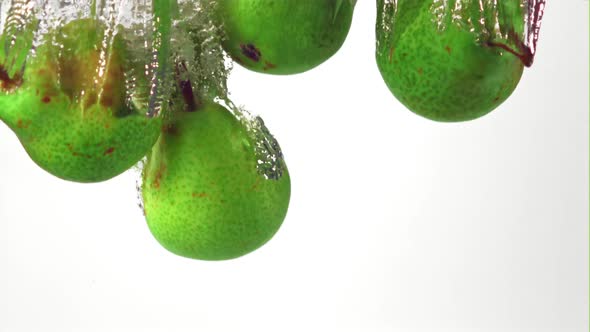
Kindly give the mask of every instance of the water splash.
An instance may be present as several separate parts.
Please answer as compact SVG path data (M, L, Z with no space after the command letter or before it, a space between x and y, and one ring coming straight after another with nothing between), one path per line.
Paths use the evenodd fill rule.
M254 145L254 149L257 160L257 169L259 174L267 180L278 180L284 175L286 168L282 151L280 146L277 140L269 131L261 117L253 115L242 107L238 107L229 101L228 107L246 130L251 140Z
M147 157L145 157L139 162L131 170L136 176L136 199L137 205L141 210L145 217L145 204L142 191L144 178L143 170L147 162Z

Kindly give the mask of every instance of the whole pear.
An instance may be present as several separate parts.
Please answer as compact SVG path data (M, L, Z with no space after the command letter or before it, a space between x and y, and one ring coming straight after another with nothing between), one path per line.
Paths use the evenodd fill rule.
M350 28L356 0L219 0L219 15L226 33L224 47L234 60L243 66L254 71L271 74L294 74L307 71L321 64L335 54L343 44Z
M0 119L13 130L34 162L50 173L62 179L80 182L97 182L107 180L127 170L147 154L160 134L162 122L159 117L150 116L147 109L136 104L127 86L134 72L128 61L127 45L121 34L110 35L105 26L93 19L77 19L47 34L46 41L36 48L34 55L29 56L23 71L15 77L0 76Z
M480 11L479 2L460 0L441 2L429 0L401 0L395 1L377 0L378 15L376 27L377 43L376 59L379 69L386 84L398 100L413 112L435 121L452 122L472 120L487 114L506 100L518 85L524 66L522 59L492 42L497 33L518 29L519 5L518 1L499 2L505 12ZM493 24L499 21L500 26Z
M270 240L280 227L286 215L290 197L290 178L281 154L264 148L276 145L268 143L275 141L260 122L247 122L239 119L224 107L211 101L202 105L197 111L176 113L150 154L144 167L142 192L146 221L153 235L166 249L180 256L204 260L222 260L235 258L250 253ZM271 162L270 168L264 168L264 162Z

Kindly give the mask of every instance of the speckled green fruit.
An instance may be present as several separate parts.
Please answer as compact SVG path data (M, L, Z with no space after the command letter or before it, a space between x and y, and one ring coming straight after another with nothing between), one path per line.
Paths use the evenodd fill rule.
M3 82L0 94L0 117L16 134L33 161L50 173L63 179L80 182L95 182L107 180L127 170L147 154L157 139L161 130L161 119L146 116L146 110L139 110L127 98L126 80L128 68L125 43L119 35L114 36L108 48L101 47L105 37L105 29L94 20L85 19L74 21L53 32L55 38L37 48L35 56L31 56L17 86L9 86L8 82Z
M160 138L148 158L144 168L142 192L147 223L153 235L166 249L180 256L204 260L222 260L235 258L250 253L270 240L280 227L286 215L290 196L290 180L284 161L280 161L284 171L279 179L267 179L257 170L256 144L243 125L231 112L216 104L210 103L195 112L179 113Z
M338 51L346 39L351 23L355 1L347 0L220 0L219 11L226 33L224 47L235 61L247 68L261 73L278 74L293 74L307 71L323 63Z
M442 23L432 8L433 0L397 0L397 9L391 1L377 0L378 14L376 29L377 41L377 64L387 85L400 102L417 114L436 121L455 122L475 119L489 113L507 99L517 86L523 71L523 64L519 58L497 47L486 46L478 34L471 31L463 25L452 22L453 16L449 14ZM447 7L455 8L453 0ZM444 30L436 25L445 25ZM465 15L474 15L471 13L461 13Z

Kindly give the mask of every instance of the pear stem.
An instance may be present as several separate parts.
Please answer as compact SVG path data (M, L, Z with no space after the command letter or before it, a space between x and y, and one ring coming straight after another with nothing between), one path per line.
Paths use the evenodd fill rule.
M176 64L176 80L178 83L178 88L182 97L184 101L185 107L184 112L194 112L198 110L200 103L196 97L194 92L192 83L190 78L183 78L182 74L187 72L186 63L183 61L178 61Z
M190 78L183 78L182 74L188 71L185 61L181 60L176 63L176 80L178 83L178 87L179 89L186 107L184 111L187 112L195 112L199 110L202 105L201 98L195 94Z
M518 57L526 67L531 67L533 63L536 52L538 39L545 7L546 3L546 0L527 0L528 5L526 13L527 17L525 18L527 23L525 34L522 41L519 36L514 30L509 33L509 39L519 48L516 50L504 43L489 41L486 44L491 47L498 47Z
M489 41L485 44L490 47L497 47L502 49L512 54L520 59L523 64L527 67L531 67L533 62L534 56L530 48L526 46L524 42L522 42L517 34L512 30L510 34L510 39L517 45L518 51L514 49L505 43L501 43Z
M3 91L11 91L18 87L22 84L23 81L21 76L19 75L14 76L16 77L10 77L9 73L6 70L1 64L0 67L0 90Z

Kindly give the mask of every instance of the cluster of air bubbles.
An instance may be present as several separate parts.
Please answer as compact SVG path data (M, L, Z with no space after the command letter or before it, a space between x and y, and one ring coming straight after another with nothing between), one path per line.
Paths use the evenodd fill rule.
M216 20L215 16L217 1L213 0L184 0L178 2L179 10L179 19L174 22L172 33L173 60L177 65L177 81L190 82L195 95L204 98L213 99L217 97L225 99L228 95L227 81L231 66L231 62L227 61L227 57L222 47L223 35L220 23Z
M127 15L120 15L117 20L118 26L124 28L119 31L125 34L124 38L127 45L127 60L126 86L128 93L128 104L137 109L142 110L150 116L156 116L161 114L173 85L170 76L170 68L165 65L170 62L169 53L163 45L165 39L170 38L170 27L165 27L158 31L155 16L155 9L153 5L153 0L129 0L120 2L120 8L125 11Z
M4 70L12 79L19 75L24 69L25 62L27 55L32 47L34 36L35 25L34 18L35 4L33 1L21 0L15 0L11 1L2 1L0 5L0 27L2 34L0 41L0 60Z
M283 153L279 144L275 137L270 133L263 120L258 116L253 115L242 106L238 107L230 101L223 102L232 112L246 130L254 148L255 155L257 159L257 172L267 180L279 180L286 171Z
M384 39L388 41L387 45L392 42L395 36L396 31L394 31L394 22L397 18L397 11L398 5L397 0L378 0L378 6L380 7L378 11L377 24L379 26L379 30L382 31ZM378 52L383 49L380 37L377 40L377 48Z
M458 26L462 29L473 32L478 42L484 40L492 38L504 38L502 31L504 27L501 22L505 17L503 2L496 0L483 0L475 1L459 0L455 1L443 0L433 0L430 7L433 23L440 32L445 31L451 23ZM508 1L510 7L515 5L515 1Z
M546 0L529 0L527 6L527 15L525 21L526 30L525 33L525 43L526 47L530 49L533 56L536 52L537 48L537 43L542 22L546 3Z
M145 157L141 160L131 169L136 176L136 195L137 205L142 211L145 217L145 204L143 198L142 191L144 178L143 177L143 170L147 163L147 157Z

